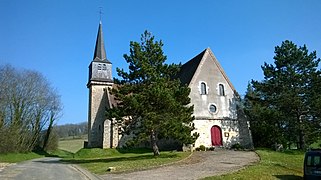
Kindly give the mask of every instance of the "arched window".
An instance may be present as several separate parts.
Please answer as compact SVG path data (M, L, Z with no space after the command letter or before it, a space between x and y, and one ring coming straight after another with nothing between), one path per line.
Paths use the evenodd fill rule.
M223 86L223 84L219 84L219 95L221 96L225 96L224 84Z
M102 69L101 64L98 64L98 70L101 70Z
M103 70L105 71L107 69L106 64L103 64Z
M201 85L201 95L207 94L207 88L205 82L201 82L200 87Z

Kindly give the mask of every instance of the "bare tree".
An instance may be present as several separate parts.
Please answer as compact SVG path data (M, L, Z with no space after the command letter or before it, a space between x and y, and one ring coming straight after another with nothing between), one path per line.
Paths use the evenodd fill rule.
M46 149L48 145L50 138L50 136L52 132L54 124L59 117L60 117L62 108L60 100L60 99L59 95L58 97L56 91L52 91L51 93L50 100L50 105L48 110L49 120L48 127L44 138L43 149Z
M7 140L10 145L14 144L14 146L7 151L31 151L38 145L41 132L46 127L52 126L54 122L60 114L61 110L60 96L58 94L51 86L45 77L39 72L28 70L18 70L9 65L0 66L0 122L0 132L12 134L11 140ZM7 145L1 144L0 148Z

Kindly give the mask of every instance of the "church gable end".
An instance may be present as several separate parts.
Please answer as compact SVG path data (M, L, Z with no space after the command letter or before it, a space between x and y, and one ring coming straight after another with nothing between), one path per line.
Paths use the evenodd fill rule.
M236 111L235 102L235 96L234 94L235 90L233 86L227 77L224 71L209 48L208 48L190 61L183 65L183 67L189 64L197 65L193 74L190 79L189 86L191 89L190 97L191 99L191 103L194 104L194 114L196 118L200 118L204 117L213 119L216 118L236 118ZM217 110L215 114L210 110L213 104L215 104ZM198 64L194 61L197 60ZM200 58L199 55L203 55ZM194 63L191 63L192 60Z
M188 85L191 89L190 96L192 105L194 105L194 114L195 118L194 122L196 130L200 135L195 143L195 147L199 147L200 145L204 145L208 147L213 146L222 146L229 147L233 144L238 143L242 143L240 136L245 133L240 134L240 128L249 128L244 126L239 126L238 112L237 105L239 100L238 96L232 84L211 50L208 48L183 65L179 74L181 82ZM222 143L217 143L220 138L222 139ZM245 121L247 119L241 119Z

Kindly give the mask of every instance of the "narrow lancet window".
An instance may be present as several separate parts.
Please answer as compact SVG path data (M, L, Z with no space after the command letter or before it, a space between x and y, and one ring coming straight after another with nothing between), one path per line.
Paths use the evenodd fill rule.
M203 82L199 85L201 85L201 95L203 95L207 94L207 88L205 83Z
M224 84L223 86L223 84L219 84L219 95L221 96L225 96Z

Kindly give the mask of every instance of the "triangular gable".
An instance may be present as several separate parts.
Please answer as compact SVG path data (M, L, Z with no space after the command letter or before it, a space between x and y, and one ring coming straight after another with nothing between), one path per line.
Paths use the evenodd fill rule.
M190 85L193 80L194 78L195 80L195 75L199 73L197 72L200 71L200 68L199 68L202 63L206 58L207 55L211 56L211 58L214 62L214 63L218 68L222 75L225 79L228 84L233 91L234 92L236 93L236 91L233 85L227 76L222 67L211 50L212 49L208 48L206 49L196 56L189 61L184 64L181 68L179 75L181 82L185 84Z
M219 69L221 73L229 85L233 91L233 92L237 92L236 91L233 85L226 74L224 70L216 58L214 54L209 47L208 49L207 47L207 50L210 56L213 58L214 62Z

